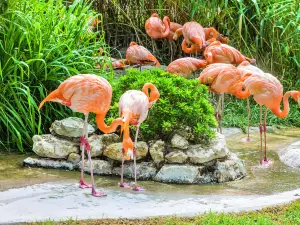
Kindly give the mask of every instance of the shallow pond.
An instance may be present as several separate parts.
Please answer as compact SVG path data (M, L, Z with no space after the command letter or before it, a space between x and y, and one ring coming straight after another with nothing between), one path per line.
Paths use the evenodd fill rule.
M237 153L239 157L245 160L247 175L245 178L237 181L221 184L199 185L186 185L164 184L151 181L142 181L138 183L145 188L149 193L172 194L188 195L192 194L203 195L232 195L269 194L292 190L300 187L300 171L290 168L279 161L277 152L292 143L300 140L300 129L291 128L283 130L275 130L275 133L267 133L268 147L268 156L273 162L272 167L265 169L257 167L259 160L259 133L255 133L251 134L252 140L250 144L239 141L247 135L244 134L231 136L226 138L227 144L231 151ZM9 155L0 155L0 192L12 188L21 187L29 185L50 182L59 182L63 183L67 181L76 182L79 180L80 172L37 168L24 168L22 165L23 160L31 154L13 154ZM95 181L98 187L114 190L121 190L118 186L119 177L96 176ZM86 181L89 181L89 175L86 175ZM122 191L131 192L127 188Z

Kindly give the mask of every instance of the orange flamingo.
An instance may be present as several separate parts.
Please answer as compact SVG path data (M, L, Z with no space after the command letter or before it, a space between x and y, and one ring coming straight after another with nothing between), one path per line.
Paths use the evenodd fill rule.
M101 192L97 192L95 188L90 150L90 146L88 142L88 132L87 128L88 124L88 116L90 112L96 113L96 122L99 129L105 133L111 133L115 131L119 125L122 125L122 119L118 118L113 121L110 126L105 125L104 119L110 107L112 95L112 88L108 81L101 77L91 74L79 74L69 78L59 85L59 87L48 95L39 105L39 110L47 101L58 102L69 107L74 111L83 113L85 117L84 124L83 133L80 139L80 146L82 154L82 161L80 184L79 184L81 188L88 188L92 187L92 195L98 197L106 195ZM85 147L88 154L89 164L92 182L92 186L84 182L84 153Z
M123 141L122 158L121 179L120 184L121 187L129 187L130 185L123 182L124 162L124 156L126 152L127 156L126 160L127 159L131 159L133 155L134 163L134 168L135 186L132 190L139 191L144 189L137 186L136 173L136 147L138 134L140 125L147 117L149 109L158 100L160 96L159 92L155 86L151 83L147 83L143 85L142 91L134 90L130 90L125 92L121 97L119 103L119 111L122 119L124 123L122 127L122 130L124 133ZM137 126L135 138L134 147L131 139L129 135L129 124ZM148 94L150 89L150 95Z
M144 65L151 64L157 66L155 67L160 67L160 64L156 57L151 54L145 47L141 46L134 42L131 42L129 47L126 52L126 58L128 62L130 65L135 64L139 64L141 69L141 65L146 64Z
M238 98L243 99L250 97L250 92L243 89L243 82L242 84L243 78L241 72L234 66L230 64L219 63L215 63L207 66L202 72L199 77L200 82L209 86L209 90L219 95L220 96L217 104L216 113L217 120L219 121L219 130L222 134L222 117L220 112L223 107L221 102L223 102L222 98L224 98L224 93L231 94ZM245 76L246 78L246 73Z
M161 19L160 19L158 14L157 13L153 13L150 18L146 20L145 24L145 28L146 32L151 38L156 39L161 38L165 38L169 35L170 29L170 20L168 16L165 16L162 21Z
M182 28L177 29L173 37L174 40L177 40L182 34L184 37L184 39L182 43L182 49L185 53L190 54L197 51L197 46L201 50L205 48L206 46L205 37L205 33L203 28L199 23L195 22L188 22L184 24ZM192 45L189 48L188 45Z
M268 73L260 74L262 73L257 73L254 75L245 74L243 80L244 80L243 84L245 85L246 91L249 91L251 95L253 95L254 100L260 105L260 122L259 126L260 130L260 140L261 144L260 155L260 166L269 166L269 160L267 159L266 146L266 121L268 108L275 115L280 118L284 118L288 115L289 111L289 104L288 99L290 96L300 105L300 92L296 91L288 91L283 96L283 88L281 84L278 79L274 76ZM264 132L264 158L263 160L262 145L262 134ZM262 125L262 107L265 106L264 122ZM280 108L281 101L283 101L283 105L284 107L283 112Z
M209 44L215 41L220 41L222 43L227 44L228 42L228 38L223 36L223 35L218 32L214 27L210 27L208 28L204 28L206 43Z
M192 73L197 71L198 69L203 68L207 65L207 62L205 60L193 58L191 57L184 57L186 58L181 58L174 61L169 64L167 68L167 71L170 73L183 76L183 77L188 78Z
M204 51L204 55L206 59L209 64L216 63L241 64L242 62L247 60L251 62L252 63L256 63L255 59L251 59L243 55L236 49L226 44L222 44L222 43L218 41L215 41L209 45Z
M182 25L174 22L170 22L170 31L167 37L167 39L172 40L174 40L173 37L176 31L177 29L178 31L178 29L183 27Z

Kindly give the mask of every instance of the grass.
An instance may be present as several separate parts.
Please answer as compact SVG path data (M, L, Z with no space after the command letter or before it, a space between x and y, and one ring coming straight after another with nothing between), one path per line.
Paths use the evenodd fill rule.
M300 199L293 202L285 205L269 207L257 211L238 213L214 213L210 212L206 214L190 218L171 216L173 217L157 217L153 218L132 220L124 219L111 219L89 220L80 221L71 219L66 221L56 222L50 220L43 222L27 223L33 225L51 225L53 224L64 225L122 225L181 225L241 225L295 225L300 224Z

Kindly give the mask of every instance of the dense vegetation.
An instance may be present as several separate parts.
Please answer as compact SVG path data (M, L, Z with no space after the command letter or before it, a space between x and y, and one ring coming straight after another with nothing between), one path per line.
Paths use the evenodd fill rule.
M208 88L205 86L200 84L198 80L188 80L179 76L175 76L161 70L155 69L150 71L146 70L141 72L137 70L130 70L116 82L113 85L113 102L109 116L111 120L119 116L118 103L121 95L128 90L141 90L145 83L150 82L154 84L158 89L160 93L160 98L155 104L150 111L150 115L147 119L141 126L140 133L143 140L147 140L160 139L167 140L174 131L188 127L192 128L192 133L196 136L192 139L197 142L207 143L214 135L213 127L216 127L216 121L214 117L214 110L208 99Z
M32 223L27 224L50 225L56 224L59 225L112 225L110 224L119 225L187 225L293 225L300 224L300 201L298 200L291 203L281 206L269 207L258 211L243 213L233 214L235 213L209 213L195 217L191 218L174 217L161 217L142 219L131 220L125 219L112 219L90 220L81 221L69 219L68 221L56 222L50 220L44 222Z

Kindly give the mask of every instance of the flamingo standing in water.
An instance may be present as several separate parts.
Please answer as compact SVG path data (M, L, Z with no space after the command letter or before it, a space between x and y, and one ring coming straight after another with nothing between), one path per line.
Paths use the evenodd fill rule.
M122 158L121 176L120 187L129 187L130 185L123 182L124 162L124 156L126 152L127 156L126 160L127 159L131 159L133 155L134 163L134 169L135 185L133 190L138 191L143 189L137 186L136 171L136 148L137 140L139 129L140 124L147 118L148 112L152 105L158 100L160 96L159 92L155 86L151 83L147 83L143 85L142 91L135 90L131 90L127 91L120 97L119 104L119 112L122 119L124 123L122 126L122 130L124 133L123 141ZM134 147L131 139L129 135L129 124L137 126L135 138ZM150 95L148 94L150 89Z
M274 76L268 73L260 74L262 73L256 73L254 76L250 74L245 74L243 77L244 82L242 83L245 85L246 91L249 91L251 95L253 95L254 100L260 105L260 123L259 127L260 131L260 140L261 144L260 155L260 166L269 166L269 160L267 159L266 146L266 124L267 112L269 108L273 114L280 118L284 118L288 115L289 111L289 104L288 99L290 96L300 105L300 92L296 91L288 91L283 96L283 88L281 84L278 79ZM265 151L264 152L264 156L263 158L262 141L262 134L264 131L264 147ZM263 112L262 107L265 106L264 123L262 123L262 116ZM283 112L280 108L281 101L283 101L284 108Z
M94 181L92 163L90 151L90 146L88 142L88 116L90 112L96 113L96 122L99 129L105 133L111 133L115 131L119 125L122 125L122 119L118 118L113 121L110 126L105 125L104 119L110 107L112 95L112 88L108 81L105 79L96 75L90 74L79 74L69 78L59 85L59 87L48 95L39 105L39 110L47 101L57 102L69 107L74 111L83 113L85 117L83 131L83 133L80 139L80 145L82 157L81 163L82 162L80 183L79 184L81 188L88 188L92 187L92 195L96 197L106 196L106 194L96 191ZM92 186L84 182L84 151L86 147L89 163L92 182Z
M226 93L231 94L238 98L243 99L250 97L250 92L243 89L243 85L242 81L243 81L242 73L234 66L230 64L220 63L215 63L210 65L209 65L203 70L198 79L201 83L209 86L210 91L211 91L222 96ZM222 134L222 117L220 112L220 108L224 108L221 105L221 99L220 96L217 104L216 115L219 125L219 130ZM246 78L246 73L245 76Z
M129 47L126 52L126 59L128 63L128 64L132 65L133 64L139 64L141 70L141 65L155 65L156 67L160 67L160 64L156 57L151 54L145 47L141 46L134 42L131 42Z
M251 62L252 63L256 63L255 59L251 59L243 55L236 49L226 44L223 44L219 41L215 41L212 43L205 49L204 54L206 61L207 59L208 64L217 63L218 63L239 64L246 60Z
M195 52L199 49L200 50L204 49L206 47L205 34L204 29L199 23L195 22L188 22L184 24L182 28L177 29L173 37L174 40L177 40L182 34L184 37L184 39L182 43L182 49L185 53L190 54ZM188 45L192 45L189 48Z
M169 64L167 68L167 71L170 73L183 76L183 77L188 78L190 75L191 74L201 68L204 68L207 64L206 60L198 59L190 57L184 57L186 58L181 58L174 61Z

